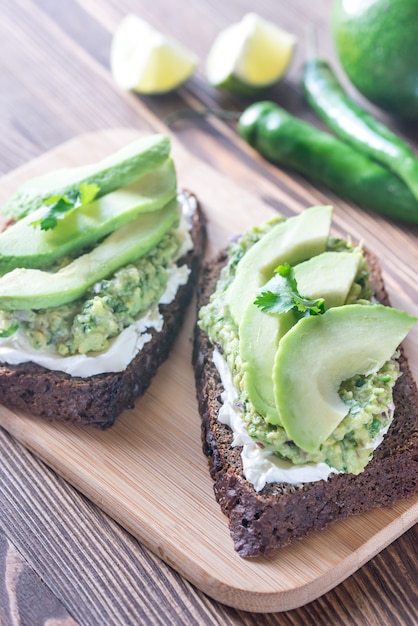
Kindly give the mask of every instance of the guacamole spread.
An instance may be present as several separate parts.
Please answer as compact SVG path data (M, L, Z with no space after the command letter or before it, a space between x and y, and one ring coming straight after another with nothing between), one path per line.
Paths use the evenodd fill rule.
M62 356L66 356L103 351L108 347L111 339L120 334L122 330L135 322L149 307L158 302L166 287L168 278L168 269L176 259L181 245L181 238L176 229L172 229L150 252L135 262L120 268L111 276L94 284L83 297L68 304L41 310L17 311L0 311L0 323L3 328L19 327L25 334L32 347L40 351L55 352ZM65 257L51 271L58 269L73 259Z
M265 417L256 411L248 396L239 345L239 327L232 316L228 303L227 291L234 279L238 263L246 252L283 218L275 218L262 226L250 230L231 245L226 265L223 269L215 291L207 305L200 310L199 325L207 334L226 362L238 395L236 405L240 410L248 433L261 447L270 449L280 458L298 465L323 462L339 471L356 474L362 471L369 460L380 436L390 424L393 416L392 389L399 375L399 367L395 355L377 372L367 375L358 375L343 382L339 390L339 396L347 407L347 414L337 427L316 452L309 453L297 446L289 437L285 429L280 425L269 422ZM345 303L371 304L372 299L368 268L363 256ZM327 250L339 252L359 252L359 248L346 241L329 237L326 246Z

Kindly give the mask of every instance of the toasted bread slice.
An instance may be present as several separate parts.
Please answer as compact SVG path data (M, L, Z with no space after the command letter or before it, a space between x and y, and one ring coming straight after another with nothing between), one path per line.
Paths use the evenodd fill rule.
M230 532L236 551L243 557L269 555L276 549L289 543L292 539L305 537L312 530L325 528L331 522L381 506L389 505L399 499L411 497L417 492L418 433L417 426L418 392L406 359L401 350L400 365L402 373L394 388L395 417L383 442L375 452L373 458L361 474L333 474L326 480L300 485L290 485L286 483L269 483L259 492L244 478L240 446L232 447L232 430L217 420L223 388L218 372L212 361L213 347L205 333L196 325L193 358L198 402L202 423L203 450L208 459L210 473L214 481L214 492L223 512L229 519ZM207 303L216 286L220 271L226 263L226 252L203 268L198 287L198 309ZM366 252L375 297L383 304L389 305L389 299L385 289L378 261L372 254Z
M184 313L195 287L200 263L205 247L206 235L204 218L196 198L189 193L189 201L195 205L191 220L191 235L194 245L193 249L178 261L179 265L187 264L191 271L187 283L179 288L174 300L169 304L160 306L160 311L164 319L162 331L149 330L153 337L137 354L125 370L120 372L99 374L85 378L71 376L63 372L52 371L31 362L16 365L0 364L0 402L5 405L25 410L36 416L83 425L93 425L104 429L110 427L123 409L133 407L135 399L146 391L159 366L168 356L184 317Z

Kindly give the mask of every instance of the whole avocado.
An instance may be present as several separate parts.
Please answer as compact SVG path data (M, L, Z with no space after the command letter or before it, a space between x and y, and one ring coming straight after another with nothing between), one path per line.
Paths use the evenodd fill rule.
M418 0L334 0L332 11L332 30L338 55L342 66L353 85L369 100L381 108L406 119L418 119Z

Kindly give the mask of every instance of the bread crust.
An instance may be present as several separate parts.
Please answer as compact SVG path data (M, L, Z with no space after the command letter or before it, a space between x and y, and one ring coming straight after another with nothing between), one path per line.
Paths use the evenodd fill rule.
M123 372L98 374L87 378L74 377L62 372L52 371L30 362L17 365L0 364L0 402L5 405L28 411L32 415L80 425L91 425L104 429L112 426L116 418L124 409L133 407L135 399L146 391L159 366L168 356L181 325L186 307L189 303L196 284L201 259L203 255L206 241L205 220L200 206L195 196L187 192L197 205L192 217L191 235L194 245L193 250L179 260L179 264L187 264L191 271L187 284L180 287L173 302L159 307L164 320L163 329L159 332L149 329L152 338L135 357Z
M196 324L193 356L198 404L202 423L203 452L208 458L209 470L214 483L215 496L223 512L229 519L229 526L235 549L241 557L253 557L272 554L276 549L287 544L293 539L302 538L313 530L323 529L331 522L381 506L392 505L396 500L413 496L417 492L418 439L417 417L418 397L417 388L402 350L400 360L402 374L394 387L395 417L383 442L377 449L372 460L360 475L333 474L328 479L296 486L283 483L268 484L258 493L243 475L240 446L232 447L232 430L217 421L223 387L218 373L212 361L213 349L207 335ZM220 271L226 262L226 251L202 269L198 288L197 307L205 305L216 286ZM381 304L390 305L377 258L366 251L374 293Z

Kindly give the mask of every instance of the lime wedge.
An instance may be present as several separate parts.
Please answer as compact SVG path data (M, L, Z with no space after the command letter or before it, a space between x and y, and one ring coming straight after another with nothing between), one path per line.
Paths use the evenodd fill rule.
M292 58L296 41L296 37L254 13L248 13L240 21L229 26L218 35L211 48L206 63L206 73L209 83L216 87L239 93L252 94L276 83L284 74Z
M111 71L115 81L122 89L131 90L150 95L168 92L175 89L188 79L193 73L197 65L197 57L190 51L175 41L166 37L145 21L135 15L129 14L121 21L114 34L111 47L110 60Z

